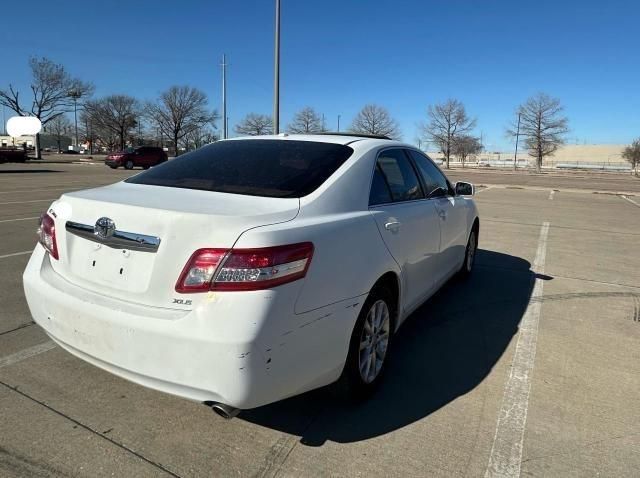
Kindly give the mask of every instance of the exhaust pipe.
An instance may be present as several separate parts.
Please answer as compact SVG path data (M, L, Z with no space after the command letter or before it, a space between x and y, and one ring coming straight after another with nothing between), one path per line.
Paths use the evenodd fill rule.
M241 410L230 406L225 404L215 402L210 405L211 409L217 414L225 419L231 419L238 415Z

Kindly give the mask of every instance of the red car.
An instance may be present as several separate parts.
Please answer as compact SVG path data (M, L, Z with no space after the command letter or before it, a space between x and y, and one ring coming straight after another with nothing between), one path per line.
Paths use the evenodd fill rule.
M134 149L129 147L126 151L115 153L111 153L106 157L105 164L113 169L123 166L126 169L131 169L134 167L141 167L145 169L163 163L169 159L165 151L159 147L144 146Z

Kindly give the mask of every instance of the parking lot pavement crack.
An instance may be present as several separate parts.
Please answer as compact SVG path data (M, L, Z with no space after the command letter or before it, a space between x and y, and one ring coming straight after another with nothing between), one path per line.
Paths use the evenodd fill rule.
M50 411L68 420L76 425L105 440L145 462L162 471L168 475L177 478L183 478L179 475L172 471L162 464L145 457L145 456L124 444L119 442L112 438L105 435L85 424L56 409L50 405L36 398L21 390L19 390L17 386L10 385L0 380L0 384L9 390L14 392L31 401L40 405Z
M287 460L297 445L302 439L298 440L295 436L287 435L283 435L271 446L265 458L265 462L261 468L254 476L257 478L274 478L278 476ZM317 419L325 410L325 406L320 406L304 426L300 434L302 438Z
M25 328L35 325L35 322L31 321L31 322L23 324L20 325L12 329L6 331L0 332L0 336L8 334L22 329Z
M8 470L16 476L33 477L40 477L44 478L53 476L58 477L69 477L70 475L46 463L42 463L20 454L0 446L0 472Z
M626 284L614 282L605 281L601 281L579 277L571 276L566 276L549 273L549 275L555 278L559 279L563 279L587 282L601 284L611 286L621 287L633 289L639 289L640 291L640 286L636 285Z
M629 434L613 436L597 440L580 445L579 444L579 448L586 448L598 445L604 443L628 438L640 435L640 432L635 432ZM568 451L554 453L550 453L528 458L523 460L522 463L525 463L544 459L549 458L553 458L566 455L575 455L576 451L577 450L573 449Z

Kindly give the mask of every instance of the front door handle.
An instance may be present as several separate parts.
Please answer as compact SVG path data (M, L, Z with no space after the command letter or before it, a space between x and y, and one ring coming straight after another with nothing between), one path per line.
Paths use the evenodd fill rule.
M393 221L389 222L386 222L384 226L386 230L391 230L389 231L395 232L399 230L401 223L397 221Z

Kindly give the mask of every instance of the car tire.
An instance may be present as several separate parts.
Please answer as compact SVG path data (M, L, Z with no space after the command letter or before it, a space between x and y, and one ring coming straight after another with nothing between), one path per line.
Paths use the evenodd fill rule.
M338 389L341 396L351 400L362 400L371 395L380 384L388 361L395 320L396 306L391 293L385 287L375 287L371 292L362 307L351 336L348 354L342 375L338 382Z
M129 170L133 169L134 165L133 161L131 160L127 160L124 165L125 169Z
M473 270L477 253L478 241L478 228L474 226L470 234L465 251L464 261L458 274L459 278L466 278L470 275Z
M145 166L142 167L144 168L142 169L147 170L151 167L147 165Z

